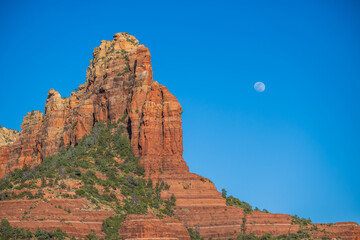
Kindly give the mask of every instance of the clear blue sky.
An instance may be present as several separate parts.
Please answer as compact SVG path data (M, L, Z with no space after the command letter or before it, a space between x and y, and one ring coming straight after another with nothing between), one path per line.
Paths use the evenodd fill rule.
M151 50L152 56L154 79L166 86L178 99L183 106L184 156L191 170L213 180L219 189L226 188L228 193L270 212L296 214L319 222L352 221L360 222L360 93L360 1L338 0L259 1L255 0L238 1L11 1L1 0L0 5L0 42L1 46L0 63L1 80L0 97L0 125L19 130L23 115L35 108L43 111L48 90L53 87L64 96L69 96L72 91L85 81L86 70L94 48L103 40L110 40L116 32L128 32L136 37ZM259 80L266 84L265 93L254 92L253 84Z

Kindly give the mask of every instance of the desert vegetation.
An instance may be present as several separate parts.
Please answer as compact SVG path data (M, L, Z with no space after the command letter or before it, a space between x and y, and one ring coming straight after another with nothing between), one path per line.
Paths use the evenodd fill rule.
M226 199L226 205L229 206L233 206L238 207L243 209L246 214L250 213L253 211L261 211L260 209L256 207L253 210L253 207L248 203L244 201L239 200L239 199L232 196L227 196L227 191L224 189L222 189L222 197ZM263 211L268 213L268 212L265 208Z
M43 163L32 168L25 165L23 169L16 169L5 178L0 180L0 201L15 199L44 199L43 188L51 188L58 190L67 190L68 194L61 194L62 198L85 198L98 209L105 207L110 208L115 212L114 216L105 220L102 227L107 239L117 239L118 230L124 217L129 214L146 214L150 211L161 218L165 215L173 216L176 203L175 195L165 200L161 198L161 191L169 189L169 185L164 182L159 182L155 184L150 180L144 180L144 169L138 164L138 160L133 153L128 136L124 132L124 125L96 123L89 135L83 137L81 141L74 147L65 147L56 155L44 159ZM82 182L77 188L71 188L65 183L71 181ZM95 234L90 234L88 239L96 239ZM14 228L11 232L14 234L21 230ZM17 194L13 190L24 190ZM37 191L34 195L29 189ZM21 229L25 233L29 232Z

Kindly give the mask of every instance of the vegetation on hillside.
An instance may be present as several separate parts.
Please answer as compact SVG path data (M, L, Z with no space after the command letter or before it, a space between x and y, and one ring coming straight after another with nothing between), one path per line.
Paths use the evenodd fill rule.
M36 232L32 233L27 229L12 227L9 222L5 219L2 219L0 227L0 240L19 239L40 239L38 240L55 239L62 240L68 238L67 234L58 229L54 231L44 231L38 228Z
M262 211L256 207L253 209L249 203L242 201L232 196L227 196L227 191L224 189L222 189L222 197L226 199L226 206L233 206L241 208L244 210L243 222L241 226L241 233L237 236L236 240L278 240L282 239L286 240L297 239L318 239L312 235L317 232L321 232L328 236L321 238L324 240L331 239L329 236L336 237L337 239L341 239L337 234L328 232L324 229L320 230L310 219L301 218L297 215L291 216L291 225L297 225L301 228L296 233L282 234L284 235L274 236L268 233L264 234L263 236L259 237L252 233L246 234L247 230L246 225L247 227L246 220L247 219L246 215L250 214L254 211ZM199 233L188 228L189 233L192 240L198 240L202 239ZM263 209L262 212L269 213L266 209Z
M147 181L143 178L144 170L138 163L138 158L134 157L128 136L123 133L125 129L119 120L120 125L99 123L94 126L90 134L83 137L81 141L74 147L63 148L58 154L44 159L43 163L32 168L25 165L22 170L16 169L5 178L0 180L0 200L23 199L42 199L46 201L44 189L67 190L68 194L61 194L61 198L87 198L94 207L99 209L105 206L114 210L115 215L103 220L102 229L107 239L118 240L118 233L122 222L127 214L146 214L150 211L160 217L165 215L173 216L176 200L174 196L167 200L161 199L161 192L170 188L164 181L154 185L151 180ZM252 233L247 234L246 223L246 215L256 211L260 211L257 207L253 209L251 205L232 196L228 196L224 188L221 195L226 199L226 205L243 208L245 214L241 228L241 233L234 239L242 240L311 239L313 232L320 231L309 219L301 218L296 215L292 217L291 224L300 226L300 231L286 235L274 236L268 234L258 237ZM27 229L12 227L7 220L3 219L0 226L0 240L17 239L70 239L67 235L59 229L55 231L44 231L39 229L33 234ZM203 239L198 232L188 228L191 239L198 240ZM72 181L82 182L77 188L71 188L67 183ZM98 239L94 231L86 237L93 240ZM70 213L70 209L63 209ZM265 208L262 212L268 212ZM326 230L321 231L327 234ZM60 208L61 206L54 206Z
M222 189L222 197L226 199L226 205L229 206L233 206L238 207L243 209L246 214L248 214L252 212L253 211L262 211L257 207L253 208L250 204L244 201L239 200L239 199L232 196L227 196L227 191L224 189ZM266 213L268 213L269 212L265 209L261 210Z
M74 147L63 148L58 154L46 158L41 165L30 168L25 165L22 170L18 169L10 173L7 177L0 180L0 200L23 199L40 199L45 197L42 188L47 187L58 189L67 189L70 194L60 195L64 198L87 198L97 209L106 206L114 210L115 215L105 220L102 227L107 239L118 239L118 230L124 217L129 214L147 214L149 210L160 217L166 215L173 216L176 199L172 196L166 200L161 199L161 191L169 189L169 185L163 182L154 184L151 180L147 181L143 178L144 170L138 163L138 158L134 157L128 136L124 134L124 125L97 123L93 128L90 134L83 137L81 141ZM80 187L72 189L65 182L81 180ZM38 192L34 195L29 189L34 189ZM17 194L11 190L24 190ZM41 182L41 187L38 186L37 182ZM88 238L94 239L95 235Z
M312 222L310 218L306 219L305 218L301 218L295 214L296 215L292 216L292 220L291 224L296 225L296 224L302 226L300 227L304 226L307 226L312 224Z
M273 236L273 235L269 233L265 233L265 234L259 237L253 233L245 234L246 233L241 233L235 238L229 238L229 240L294 240L311 239L315 239L328 240L332 239L331 237L327 236L320 238L319 238L312 236L312 230L310 229L300 229L295 233L284 234L277 236ZM190 236L191 240L204 240L204 238L200 236L199 232L195 231L191 228L187 228ZM340 236L336 236L337 239L342 239L338 237Z

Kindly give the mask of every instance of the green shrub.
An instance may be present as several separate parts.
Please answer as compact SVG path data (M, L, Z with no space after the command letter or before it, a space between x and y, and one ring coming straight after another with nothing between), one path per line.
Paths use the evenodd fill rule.
M44 231L39 228L38 228L36 232L34 233L34 237L35 237L39 240L56 239L62 240L68 238L68 235L62 231L62 230L58 228L57 230L53 231Z
M226 198L226 205L230 206L234 206L238 207L243 208L245 213L251 213L253 210L251 206L251 205L246 202L240 200L232 196L230 196Z
M174 195L175 194L172 194L170 199L166 200L165 201L165 208L163 212L165 214L169 216L173 216L174 214L174 210L173 210L176 205L176 199Z
M236 238L236 240L256 240L261 239L255 235L256 234L251 233L247 235L242 233L240 233Z
M224 189L222 189L222 197L225 198L227 197L227 191Z
M10 239L12 237L13 231L12 227L9 222L5 219L2 219L1 222L0 231L1 239Z
M107 124L101 123L96 123L90 133L82 138L74 148L70 146L62 149L55 155L45 158L42 164L30 169L26 167L22 170L17 169L9 174L7 180L1 180L0 185L3 189L9 189L13 187L11 184L16 183L19 188L31 187L34 180L41 180L42 187L49 186L58 186L62 189L66 189L66 185L62 179L65 179L81 181L81 187L75 190L76 195L68 194L61 194L62 197L67 198L79 197L86 198L99 209L100 205L106 205L114 210L115 214L121 218L129 214L146 214L150 208L160 216L164 214L172 216L174 213L175 204L176 200L174 196L167 200L161 199L161 191L169 189L169 185L164 182L158 182L154 188L152 180L146 181L143 177L145 170L138 163L138 159L134 156L128 135L124 133L125 128L109 122ZM33 195L30 191L24 191L18 194L4 191L0 193L0 200L6 200L18 198L34 199L44 197L41 191ZM107 223L104 223L104 228L111 235L109 226L119 226L118 220L114 219L109 219ZM120 201L113 192L111 194L111 189L121 191L125 198ZM39 237L47 236L51 233L45 233L39 230L37 233ZM102 186L105 192L100 192L94 185ZM104 179L96 177L99 172L107 177ZM32 182L26 186L24 177ZM114 158L123 159L120 163L115 161ZM69 208L64 210L70 213ZM90 234L88 238L94 238ZM126 119L126 111L124 115Z
M91 233L86 236L86 239L91 240L97 240L98 239L94 230L92 230Z
M32 189L39 188L33 181L32 182L26 183L22 183L14 188L17 190L20 190L24 188Z
M60 182L62 183L58 186L62 189L66 189L67 187L67 186L64 182Z
M268 233L266 233L258 239L263 240L272 240L277 238L272 235L273 234Z
M191 240L204 240L204 238L202 238L198 232L193 230L192 228L187 228L188 231L190 236Z
M85 196L85 191L82 189L77 189L75 192L76 194L82 197Z
M128 65L126 65L122 73L122 75L124 75L129 72L130 72L130 69Z
M113 216L108 218L103 221L102 227L102 231L105 233L106 239L118 239L118 235L121 224L124 218L123 214L122 216L118 215L117 216Z
M294 225L300 225L301 227L304 226L311 225L312 223L311 219L309 218L310 219L300 218L298 215L294 214L296 215L292 216L292 219L291 224Z
M4 178L0 180L0 191L8 189L10 189L14 186L13 185L8 179Z
M68 238L67 234L58 229L57 230L48 232L49 231L43 231L39 227L35 233L32 233L27 229L12 227L11 226L9 222L5 219L2 219L0 227L0 239L2 240L19 239L31 239L35 238L39 240L56 239L62 240Z

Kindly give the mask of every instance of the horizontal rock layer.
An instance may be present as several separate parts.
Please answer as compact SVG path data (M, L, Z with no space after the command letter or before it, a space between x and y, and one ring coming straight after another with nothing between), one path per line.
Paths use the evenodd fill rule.
M102 226L103 220L113 215L113 211L103 210L88 209L89 202L84 199L50 199L46 202L39 200L22 200L0 201L0 219L6 218L12 226L31 229L30 231L35 232L38 227L44 230L51 231L55 230L59 228L66 232L70 236L80 237L84 238L93 230L96 232L98 237L104 237L102 230Z
M187 230L184 225L180 221L173 218L167 217L159 218L150 214L145 216L139 215L130 215L125 218L119 231L119 237L125 239L159 239L180 240L178 239L190 240L189 234Z

